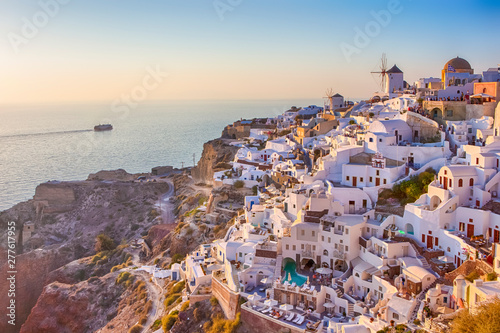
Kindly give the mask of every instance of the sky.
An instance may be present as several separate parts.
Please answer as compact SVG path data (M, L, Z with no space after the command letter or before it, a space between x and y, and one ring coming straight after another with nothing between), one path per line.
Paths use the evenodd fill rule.
M422 77L439 77L445 62L457 56L467 59L477 73L500 64L499 21L500 1L355 0L347 1L317 0L313 1L281 0L163 0L136 1L130 0L1 0L0 7L0 104L58 103L75 102L113 102L119 99L134 103L145 100L212 99L273 99L322 98L328 87L348 98L366 98L379 89L378 79L369 72L377 70L382 53L386 53L389 66L396 64L405 74L405 80L411 83Z

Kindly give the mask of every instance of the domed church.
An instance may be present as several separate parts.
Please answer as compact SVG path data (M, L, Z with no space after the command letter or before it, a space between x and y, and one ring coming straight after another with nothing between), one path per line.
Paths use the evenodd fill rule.
M482 76L479 74L475 75L470 63L466 60L457 56L457 57L450 60L445 64L442 73L442 81L445 88L449 86L463 86L468 83L472 82L476 80L480 80Z

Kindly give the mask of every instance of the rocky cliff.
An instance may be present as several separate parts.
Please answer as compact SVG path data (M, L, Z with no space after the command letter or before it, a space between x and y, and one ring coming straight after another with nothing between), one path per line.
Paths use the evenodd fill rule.
M27 318L46 284L59 279L53 277L52 272L72 261L93 254L96 235L103 233L107 234L118 244L123 240L137 239L146 234L150 227L161 222L156 206L160 195L169 191L169 184L165 182L147 183L121 182L84 181L80 182L53 182L40 185L33 200L19 204L6 211L0 212L0 227L6 230L8 221L15 221L18 236L22 234L23 226L28 222L33 222L34 230L30 239L23 237L24 247L19 243L16 249L18 254L16 259L17 279L16 301L18 306L16 313L18 326L13 327L4 322L0 322L0 332L10 333L19 332L19 327ZM6 264L3 260L0 264L0 278L5 281ZM5 232L0 237L0 253L7 244ZM0 295L7 295L8 284L0 282ZM0 299L0 307L6 307L7 298ZM74 282L65 278L64 283Z
M204 144L202 156L197 164L197 166L192 169L191 173L194 180L201 183L212 184L212 181L214 172L224 170L228 168L227 162L229 162L233 160L238 148L228 144L235 140L217 139L208 142Z
M137 302L137 293L132 284L128 289L122 284L115 283L119 273L115 272L100 278L95 277L76 284L68 284L57 282L51 283L44 288L43 292L28 318L19 332L26 333L44 333L61 332L82 333L99 331L104 332L127 332L129 327L133 326L138 321L141 311L137 309L147 301Z

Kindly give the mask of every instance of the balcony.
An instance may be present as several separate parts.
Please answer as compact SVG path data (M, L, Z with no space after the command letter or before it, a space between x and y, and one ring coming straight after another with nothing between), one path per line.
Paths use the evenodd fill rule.
M315 252L308 250L302 250L301 255L301 257L305 257L312 258L312 259L316 258Z

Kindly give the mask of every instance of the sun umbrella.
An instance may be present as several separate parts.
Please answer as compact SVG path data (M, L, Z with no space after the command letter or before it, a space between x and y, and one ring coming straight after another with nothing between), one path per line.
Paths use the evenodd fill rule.
M336 305L330 302L327 302L326 304L325 302L323 306L326 308L334 308L335 306Z
M248 295L248 300L253 304L254 304L258 301L262 299L262 297L256 293L253 294L249 296Z
M265 285L271 284L272 282L272 278L270 277L266 277L264 278L259 282Z
M263 303L267 306L272 307L272 306L276 306L278 303L277 301L272 299L269 299L267 300Z
M293 309L293 306L290 304L283 304L279 306L280 310L289 311Z
M332 269L324 267L320 268L315 271L320 274L330 274L334 271Z

